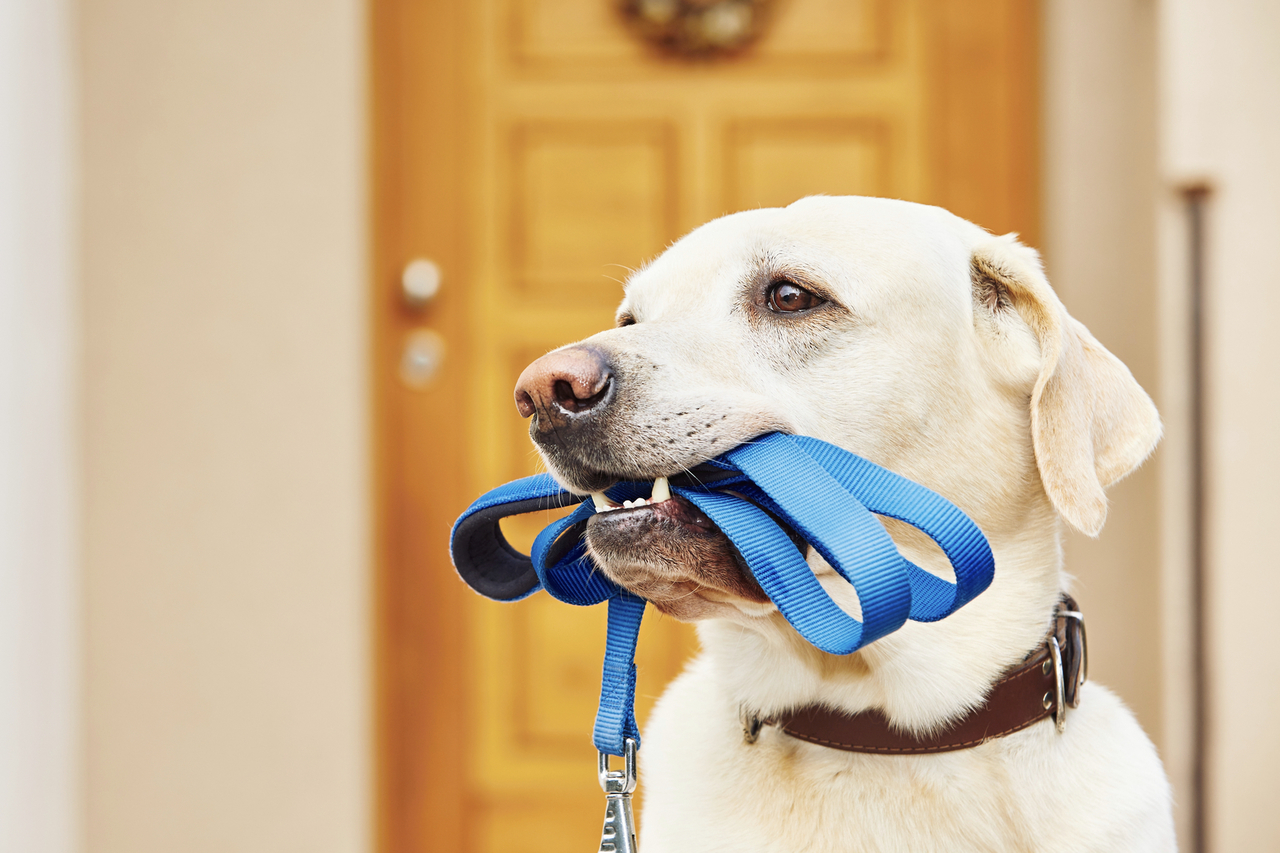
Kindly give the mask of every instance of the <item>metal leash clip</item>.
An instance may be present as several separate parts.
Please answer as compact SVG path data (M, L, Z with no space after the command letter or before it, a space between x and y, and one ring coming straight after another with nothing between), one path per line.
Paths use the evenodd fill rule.
M606 795L606 810L599 849L599 853L637 853L636 830L632 807L632 796L637 784L637 771L636 767L637 745L634 739L626 738L624 748L624 768L620 770L609 770L609 753L598 752L598 775L601 786Z

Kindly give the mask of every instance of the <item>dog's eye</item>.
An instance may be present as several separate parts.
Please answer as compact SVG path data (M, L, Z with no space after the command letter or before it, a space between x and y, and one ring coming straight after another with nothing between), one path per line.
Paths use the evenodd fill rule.
M824 299L788 280L783 280L772 283L767 292L767 304L770 310L776 313L793 313L814 308L824 303Z
M616 319L616 327L619 328L635 325L636 321L633 315L627 314L623 314Z

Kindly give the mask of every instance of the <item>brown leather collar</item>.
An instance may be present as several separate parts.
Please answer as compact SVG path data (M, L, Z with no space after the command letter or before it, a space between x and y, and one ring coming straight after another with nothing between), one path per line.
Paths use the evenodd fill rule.
M1080 688L1087 676L1086 639L1082 617L1073 598L1064 595L1056 610L1054 628L1043 645L1034 650L1021 665L1004 673L993 685L983 704L935 734L919 736L895 730L879 710L870 710L852 715L822 706L807 706L765 721L754 719L743 722L747 741L754 741L761 725L775 725L790 736L816 744L847 751L884 754L927 754L970 748L1026 728L1047 717L1054 716L1060 732L1064 726L1066 708L1079 706Z

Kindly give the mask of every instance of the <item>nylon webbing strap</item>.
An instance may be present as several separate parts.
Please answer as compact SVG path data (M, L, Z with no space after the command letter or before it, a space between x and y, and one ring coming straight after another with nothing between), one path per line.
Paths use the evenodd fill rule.
M935 621L949 615L989 586L995 562L984 535L962 511L934 492L855 455L817 439L773 433L740 446L710 462L725 473L710 484L673 485L671 491L695 504L729 539L784 618L815 647L836 654L849 653L899 628L906 620ZM605 660L594 741L599 751L621 756L626 738L639 739L633 708L636 673L633 655L646 602L606 579L587 555L582 534L595 505L563 490L549 475L541 475L511 482L482 496L454 523L450 549L459 574L474 590L495 600L516 601L542 588L560 601L581 606L610 602ZM876 515L894 518L920 529L939 545L954 569L955 583L933 575L902 557ZM811 546L856 589L863 619L854 619L838 607L817 580L796 543L775 517ZM567 506L582 501L571 514L548 525L536 538L529 557L517 552L503 537L498 522L506 516ZM648 495L650 483L621 483L608 492L615 502Z

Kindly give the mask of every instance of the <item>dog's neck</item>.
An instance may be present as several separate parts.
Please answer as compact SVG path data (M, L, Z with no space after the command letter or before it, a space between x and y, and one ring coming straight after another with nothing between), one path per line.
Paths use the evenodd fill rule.
M1025 504L1018 525L983 525L995 555L996 571L991 587L954 614L934 624L909 622L896 632L849 656L836 656L819 651L805 641L776 611L761 616L709 620L698 625L703 648L713 657L722 686L745 711L765 717L796 707L818 704L853 713L879 707L893 723L911 731L928 732L980 703L989 687L1004 670L1019 663L1045 637L1061 588L1061 540L1058 518L1046 499ZM950 567L938 548L913 529L891 522L887 526L904 557L946 578ZM809 558L824 586L842 607L857 616L856 594L815 554Z

